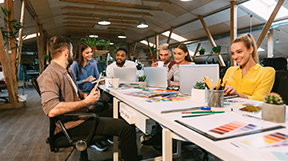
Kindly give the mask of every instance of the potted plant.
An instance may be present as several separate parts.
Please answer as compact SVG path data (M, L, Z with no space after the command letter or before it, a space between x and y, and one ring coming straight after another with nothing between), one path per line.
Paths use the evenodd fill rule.
M104 46L105 48L106 42L104 39L103 39L96 41L95 47L96 45L97 49L98 50L103 50Z
M96 51L97 50L96 45L97 40L96 37L92 37L86 36L85 38L81 38L80 40L84 40L85 42L91 46L92 50L92 52Z
M221 51L221 47L222 46L218 45L214 47L213 46L212 51L214 53L220 53Z
M196 82L191 91L191 100L194 102L205 103L206 101L206 92L207 94L205 83L203 82Z
M286 109L286 105L284 104L282 99L280 95L272 92L264 96L264 102L262 105L262 119L268 121L270 121L278 123L284 123L285 121Z
M206 51L206 49L202 47L201 48L199 51L200 55L204 55L204 54Z
M138 76L138 81L140 89L141 88L146 88L147 84L147 82L145 82L146 78L146 76L144 75L140 76Z

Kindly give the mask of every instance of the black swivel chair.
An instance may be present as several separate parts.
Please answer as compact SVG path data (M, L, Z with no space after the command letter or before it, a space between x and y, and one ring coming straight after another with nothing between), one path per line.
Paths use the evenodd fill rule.
M286 58L282 57L276 57L274 58L264 58L263 62L263 66L269 66L274 68L276 72L274 86L273 84L272 92L278 93L287 104L288 102L288 94L287 92L288 88L287 84L288 80L287 61Z
M50 148L51 152L58 152L60 148L62 148L73 147L73 148L70 153L65 160L66 161L70 156L75 149L75 148L80 151L80 161L88 161L87 147L92 143L99 141L105 140L109 137L99 135L94 137L94 133L97 127L99 122L99 118L96 114L92 113L67 113L69 114L64 114L56 117L50 118L50 123L49 136L46 140L46 143L50 144ZM88 118L93 118L94 121L92 126L91 127L90 132L88 136L72 136L68 134L66 127L65 129L64 123L68 121L74 121L86 119ZM40 92L38 84L36 80L37 79L32 79L32 83L34 87L40 96ZM61 127L62 131L56 134L54 134L55 129L56 127L56 123Z

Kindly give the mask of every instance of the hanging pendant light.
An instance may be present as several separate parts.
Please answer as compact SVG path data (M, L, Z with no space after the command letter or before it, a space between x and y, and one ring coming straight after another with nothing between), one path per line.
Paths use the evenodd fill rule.
M101 17L99 22L97 23L100 25L110 25L111 23L108 18L109 17L102 16L104 17Z
M137 26L137 28L147 28L148 26L148 25L144 19L142 18L143 19L139 20L139 22Z
M123 32L119 34L118 37L118 38L123 39L127 38L126 37L125 33Z
M143 19L139 20L138 26L137 24L137 28L147 28L148 26L148 25L144 19L143 18L143 0L142 1L142 18Z

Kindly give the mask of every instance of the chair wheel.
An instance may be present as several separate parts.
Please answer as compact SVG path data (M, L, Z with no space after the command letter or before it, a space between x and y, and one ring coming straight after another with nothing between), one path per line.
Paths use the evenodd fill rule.
M49 138L48 136L45 142L48 144L49 144Z

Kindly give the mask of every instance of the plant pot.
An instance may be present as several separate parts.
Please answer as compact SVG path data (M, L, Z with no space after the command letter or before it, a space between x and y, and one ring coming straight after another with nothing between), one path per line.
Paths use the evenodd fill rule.
M262 119L268 121L279 123L283 123L285 122L286 108L285 104L279 105L264 103L262 105Z
M26 102L27 98L27 94L21 95L23 94L18 94L18 102Z
M139 83L139 87L142 88L146 88L147 86L147 82L137 82Z
M155 58L155 56L152 55L151 58L153 61Z
M193 102L202 103L206 103L207 101L207 95L206 97L207 93L207 90L205 89L196 89L192 88L191 93L191 101Z
M205 51L199 51L200 55L204 55Z
M104 46L96 46L97 50L103 50L104 48Z

